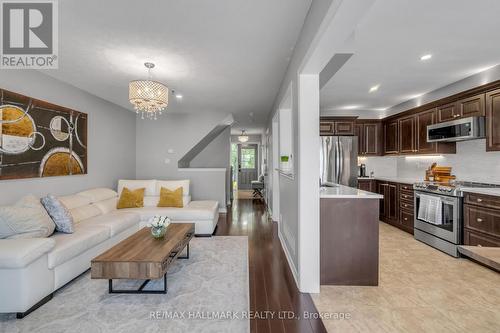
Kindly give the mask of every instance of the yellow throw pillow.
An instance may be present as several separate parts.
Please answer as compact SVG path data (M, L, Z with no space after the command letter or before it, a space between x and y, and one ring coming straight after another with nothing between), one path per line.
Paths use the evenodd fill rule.
M158 204L157 207L173 207L182 208L183 206L183 187L180 187L173 191L163 187L161 187L160 194L160 199Z
M122 191L117 205L117 209L132 208L139 208L144 206L144 196L145 188L142 188L131 191L125 186Z

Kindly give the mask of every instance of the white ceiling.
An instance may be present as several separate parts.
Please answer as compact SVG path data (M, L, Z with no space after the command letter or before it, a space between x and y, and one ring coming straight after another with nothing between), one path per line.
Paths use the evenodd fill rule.
M309 7L312 0L198 0L128 1L65 0L59 2L59 70L44 71L49 75L131 110L132 106L128 103L128 84L130 80L148 77L143 62L152 61L157 65L152 74L155 78L184 95L181 102L172 97L167 112L193 112L218 111L222 114L233 113L239 126L251 129L263 126L272 107Z
M384 113L383 109L390 107L474 74L486 68L500 63L499 33L500 29L500 0L488 0L461 1L453 0L378 0L363 19L350 40L348 47L353 47L354 54L348 61L321 90L321 105L322 113L340 113L376 116ZM429 61L421 61L419 57L430 52L433 56ZM377 92L369 93L369 88L381 84ZM345 110L350 106L356 106L355 110Z

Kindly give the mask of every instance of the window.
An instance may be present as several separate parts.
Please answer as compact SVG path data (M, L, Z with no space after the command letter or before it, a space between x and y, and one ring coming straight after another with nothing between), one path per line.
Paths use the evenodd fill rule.
M256 149L254 148L243 148L242 146L241 151L241 168L244 169L255 169L256 163L256 158L255 153L256 155Z

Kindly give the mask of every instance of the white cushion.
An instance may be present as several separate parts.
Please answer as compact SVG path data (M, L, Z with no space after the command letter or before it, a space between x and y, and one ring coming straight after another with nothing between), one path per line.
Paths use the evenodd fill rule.
M87 220L81 221L86 225L92 225L103 226L109 229L111 237L116 235L135 225L139 225L140 219L140 215L130 212L115 211L111 213L91 218Z
M118 193L111 189L107 188L96 188L88 190L77 193L78 195L86 197L90 199L91 203L94 203L106 200L112 198L118 197Z
M183 187L183 195L189 196L190 192L190 180L157 180L156 183L156 188L155 195L159 196L160 195L161 187L163 187L173 191L180 187Z
M70 210L76 208L88 205L91 203L90 198L86 197L75 194L74 195L70 195L57 197L64 205L66 208Z
M156 180L119 180L118 185L118 192L119 196L121 194L124 187L126 187L131 190L133 190L141 188L145 188L145 196L153 196L155 195L156 185Z
M50 236L54 231L55 225L45 209L40 202L40 200L32 195L28 195L20 200L15 205L11 206L0 207L0 238L37 238Z
M40 257L54 248L56 241L51 238L37 238L33 239L6 239L0 241L0 268L20 268L25 267Z
M141 217L141 221L146 221L155 215L167 216L174 221L182 221L205 220L213 220L218 213L218 201L191 201L185 208L163 207L149 207L126 209L123 211L138 213Z
M72 216L75 223L97 216L102 215L102 212L96 205L92 204L72 209L70 209L70 212Z
M98 202L97 201L94 205L99 208L103 215L113 211L117 210L116 206L117 208L118 197L114 197L116 198L112 198Z
M107 227L96 225L87 225L84 223L80 223L75 226L75 232L71 234L57 233L50 237L51 239L55 240L56 244L52 251L48 255L48 265L50 269L62 264L67 261L77 256L87 250L110 238L110 231Z
M144 207L157 207L158 204L160 199L160 196L145 196L144 199ZM183 199L183 206L186 207L189 203L191 200L191 196L184 195L182 199Z

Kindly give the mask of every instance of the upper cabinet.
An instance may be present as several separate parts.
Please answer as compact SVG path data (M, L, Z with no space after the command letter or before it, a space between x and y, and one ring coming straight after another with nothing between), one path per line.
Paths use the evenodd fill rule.
M399 124L397 119L384 123L384 154L399 154Z
M416 128L416 116L413 115L399 119L399 136L398 134L399 142L399 152L402 154L409 154L417 152L416 145L417 147Z
M382 122L378 120L358 120L355 126L355 134L358 138L358 155L363 156L379 156L383 154L383 145L382 126Z
M417 141L416 143L418 152L423 154L432 153L436 153L436 143L431 143L427 142L427 126L431 125L436 123L436 116L437 112L435 108L427 111L422 112L416 115L416 126L417 130L416 137Z
M458 106L456 102L454 102L444 105L443 105L437 108L438 118L439 122L443 122L453 120L460 117L460 112Z
M437 108L439 122L443 122L461 118L476 116L485 116L485 94L479 94L477 95L461 99L455 102L443 105Z
M459 110L461 117L483 116L485 116L485 94L478 94L480 95L473 96L468 98L462 99L457 102Z
M320 117L320 136L331 136L335 135L346 136L355 136L355 123L356 117Z
M500 151L500 89L486 93L486 117L487 121L486 130L487 140L487 144L486 151Z

